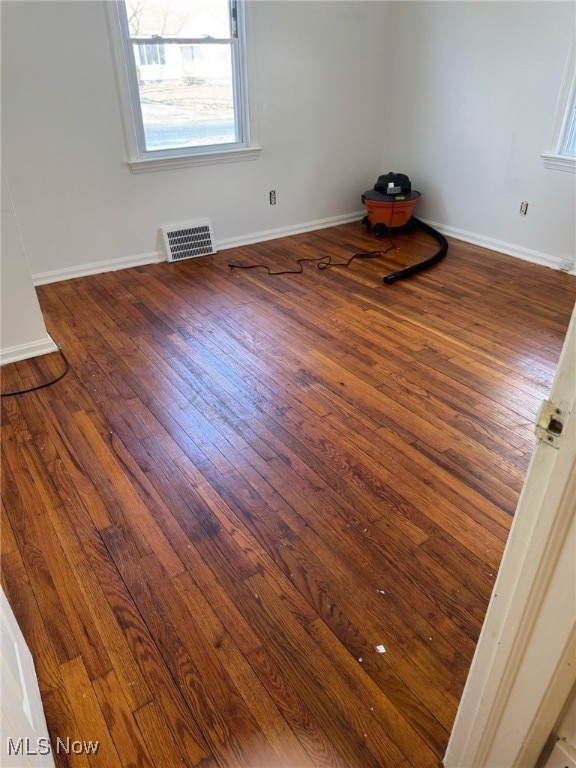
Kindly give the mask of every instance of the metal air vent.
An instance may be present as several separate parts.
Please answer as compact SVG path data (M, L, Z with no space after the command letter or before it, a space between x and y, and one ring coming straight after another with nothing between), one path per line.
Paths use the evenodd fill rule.
M215 253L212 226L210 220L201 220L161 228L167 260L171 262L207 255Z

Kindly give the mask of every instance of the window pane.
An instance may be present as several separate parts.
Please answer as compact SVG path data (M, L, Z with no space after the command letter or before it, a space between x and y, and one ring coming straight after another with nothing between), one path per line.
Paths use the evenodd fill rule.
M576 155L576 104L572 108L571 117L567 129L564 150L564 154L573 156Z
M165 61L164 44L153 44L151 45L142 45L138 46L138 56L140 64L144 66L157 65L165 65Z
M166 44L159 46L133 44L136 49L157 49L155 55L143 57L136 51L137 73L147 151L232 143L238 141L234 109L232 51L232 44L208 44L193 45Z
M218 38L227 38L231 36L228 0L126 0L126 9L131 37L146 37L152 36L201 38L207 36Z

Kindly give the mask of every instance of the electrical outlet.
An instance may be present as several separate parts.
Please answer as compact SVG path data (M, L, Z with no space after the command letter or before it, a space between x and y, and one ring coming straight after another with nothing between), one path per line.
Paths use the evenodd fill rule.
M528 208L528 204L529 205L527 201L523 201L520 206L520 214L524 216L526 216Z
M270 205L276 205L276 190L270 190L269 195L269 201Z

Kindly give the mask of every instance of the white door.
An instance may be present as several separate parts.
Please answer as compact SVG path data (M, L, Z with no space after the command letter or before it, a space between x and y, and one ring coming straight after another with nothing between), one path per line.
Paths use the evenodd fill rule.
M444 760L445 768L534 768L556 726L576 683L576 308L566 338L549 400L552 404L542 424L551 428L536 444L477 647Z
M53 768L54 764L36 675L31 655L4 592L0 588L0 633L1 647L0 670L0 767L5 768Z

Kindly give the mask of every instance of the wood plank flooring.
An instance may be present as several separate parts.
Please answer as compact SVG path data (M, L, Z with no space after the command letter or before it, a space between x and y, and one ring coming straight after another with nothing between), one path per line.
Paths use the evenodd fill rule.
M295 269L297 259L327 255L338 261L380 246L357 223L173 264L165 263L47 285L38 290L48 329L69 360L70 370L60 382L25 395L3 398L2 583L34 657L51 738L100 742L96 755L55 753L57 766L197 766L217 768L431 768L441 761L476 643L532 449L534 416L548 393L576 295L576 278L452 240L447 258L431 270L388 287L382 275L423 258L437 246L423 234L395 236L399 251L324 271L306 262L300 275L269 276L264 269L230 270L228 264L266 263L274 270ZM47 382L62 371L63 360L56 354L3 368L3 393Z

